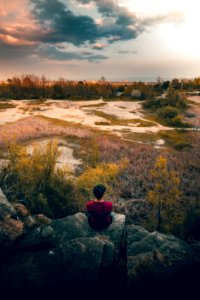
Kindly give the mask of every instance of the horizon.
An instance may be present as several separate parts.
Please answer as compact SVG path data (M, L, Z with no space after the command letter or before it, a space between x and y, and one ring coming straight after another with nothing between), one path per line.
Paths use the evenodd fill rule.
M196 31L200 24L198 15L200 4L195 0L186 1L182 0L158 0L154 1L144 0L28 0L0 0L0 61L1 65L0 80L4 81L13 75L30 74L45 75L52 80L61 77L70 80L98 80L103 76L109 81L137 80L146 82L153 81L158 77L169 80L175 78L197 78L200 67L200 42L196 35Z

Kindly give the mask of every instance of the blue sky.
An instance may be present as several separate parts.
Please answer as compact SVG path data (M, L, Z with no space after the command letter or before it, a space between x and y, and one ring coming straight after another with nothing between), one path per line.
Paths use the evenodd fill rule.
M62 77L69 79L98 79L103 75L109 80L154 79L158 76L165 78L181 77L188 78L200 76L200 40L197 35L200 27L200 19L198 15L200 10L200 3L196 0L185 1L181 0L77 0L0 0L0 80L13 75L18 75L26 73L43 74L52 79Z

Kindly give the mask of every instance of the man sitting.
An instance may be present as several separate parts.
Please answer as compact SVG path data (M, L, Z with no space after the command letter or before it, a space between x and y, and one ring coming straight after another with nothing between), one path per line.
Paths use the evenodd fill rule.
M100 230L105 229L111 224L112 220L111 214L112 208L112 202L105 201L102 199L104 194L106 190L105 186L101 184L94 186L93 193L95 197L96 198L92 201L87 202L87 208L88 222L91 227L96 230Z

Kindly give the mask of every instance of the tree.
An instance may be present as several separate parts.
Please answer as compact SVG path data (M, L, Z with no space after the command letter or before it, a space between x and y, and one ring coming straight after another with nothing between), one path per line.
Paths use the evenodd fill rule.
M147 197L149 201L152 206L153 216L152 220L157 231L163 230L168 232L173 230L176 225L179 224L182 218L180 201L181 197L181 193L179 189L180 180L179 176L177 172L168 168L167 160L165 157L159 156L156 160L154 167L151 171L153 182L152 190L148 192Z

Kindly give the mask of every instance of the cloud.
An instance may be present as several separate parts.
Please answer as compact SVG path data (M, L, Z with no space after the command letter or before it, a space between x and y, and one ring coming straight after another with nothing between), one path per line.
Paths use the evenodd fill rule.
M37 46L36 45L28 44L24 44L14 43L9 41L7 37L6 39L5 36L0 35L0 56L1 60L6 60L7 58L10 62L12 60L23 59L28 56L32 55L37 48Z
M33 6L32 13L41 26L46 29L50 29L50 32L43 37L43 42L50 42L54 43L59 42L67 42L79 46L88 42L95 45L101 38L107 38L110 43L117 40L127 40L136 38L138 34L141 30L138 25L138 21L135 15L126 9L121 7L111 0L92 1L86 0L77 0L78 3L85 4L95 3L98 10L102 17L102 21L99 25L91 16L85 15L77 15L72 11L70 10L68 6L59 0L31 0ZM119 39L111 39L117 36ZM65 2L69 4L69 1Z
M93 12L88 10L79 11L79 6L74 10L70 0L16 0L17 5L16 12L14 3L11 5L12 1L3 2L0 13L1 20L0 29L0 50L1 58L23 58L37 55L37 57L60 61L71 60L78 60L99 61L107 59L107 56L93 53L93 50L98 50L103 52L108 45L121 41L126 41L134 39L149 27L161 22L172 22L182 17L176 14L160 15L153 17L140 19L126 8L119 5L117 0L72 0L84 6L96 8L97 13L93 14ZM74 46L74 51L67 48L67 46ZM18 4L22 3L23 9ZM85 14L90 12L90 15Z
M67 51L62 51L58 48L56 46L50 45L42 45L35 51L35 55L36 53L38 57L43 58L50 60L62 61L73 60L79 60L98 61L107 59L107 57L103 55L98 55L94 54L91 52L78 52L80 53Z
M105 44L99 43L95 43L92 48L96 50L102 50L107 46Z
M32 10L33 14L42 27L46 29L50 29L50 32L43 36L43 42L50 42L54 43L59 42L66 42L71 43L78 46L87 42L93 43L97 41L98 35L98 29L96 24L93 18L89 16L76 16L73 12L69 10L65 4L58 0L31 0L32 4L34 4L34 8Z
M119 49L118 54L137 54L137 51L121 50L120 51Z

